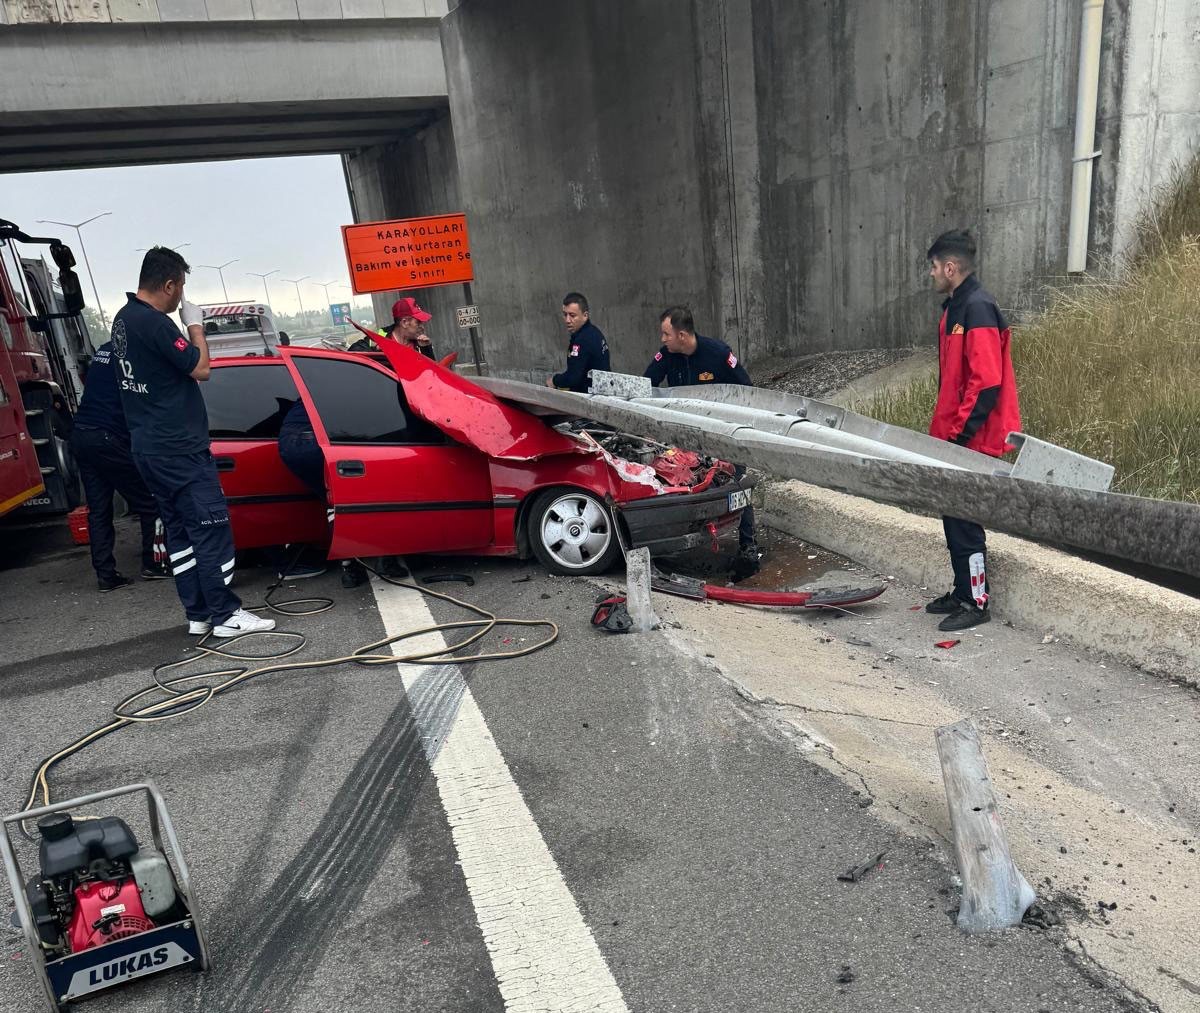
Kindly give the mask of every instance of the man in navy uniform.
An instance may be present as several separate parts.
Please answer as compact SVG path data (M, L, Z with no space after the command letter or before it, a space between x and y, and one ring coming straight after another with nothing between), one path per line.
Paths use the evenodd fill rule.
M664 310L660 316L660 337L662 346L643 374L657 387L665 381L670 388L714 383L754 386L750 376L729 346L719 340L696 333L693 315L687 306L675 306ZM755 519L752 505L743 509L739 531L739 552L734 571L741 577L751 576L759 570L761 556L755 537ZM746 470L738 465L738 479Z
M128 301L113 320L112 341L122 405L131 435L134 462L156 500L166 529L169 560L192 635L212 634L225 638L274 629L274 621L248 613L229 587L234 577L235 551L226 503L211 454L206 407L197 381L209 379L210 363L201 310L182 298L189 265L175 250L157 246L145 253L136 294L127 293ZM178 310L189 335L185 337L167 314Z
M141 577L145 580L165 579L171 576L164 563L155 559L155 537L158 513L154 499L134 464L130 447L130 435L122 408L110 341L101 346L91 360L85 380L84 393L75 417L71 437L72 450L79 467L88 508L88 527L91 556L100 592L107 592L128 586L133 582L117 570L113 552L115 541L113 502L114 491L120 493L141 521Z
M568 351L566 369L547 379L546 386L586 394L589 389L589 372L594 369L609 372L610 366L609 348L604 334L591 321L588 301L580 292L569 292L563 299L562 312L563 320L568 332Z

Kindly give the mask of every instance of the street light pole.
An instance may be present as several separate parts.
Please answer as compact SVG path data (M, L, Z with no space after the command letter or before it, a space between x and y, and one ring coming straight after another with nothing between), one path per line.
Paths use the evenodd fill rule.
M79 244L93 289L93 293L96 300L97 309L100 314L103 326L107 328L108 326L95 281L86 252L85 246L82 239L81 228L85 225L105 216L112 215L111 211L104 211L78 224L67 223L51 220L38 220L38 224L52 224L72 228L76 231Z
M217 270L221 281L224 298L227 304L229 300L226 286L223 275L223 269L238 261L236 257L235 259L228 261L221 265L202 265L198 264L195 266L210 269Z
M300 310L300 318L303 323L303 318L304 310L299 288L299 283L308 279L312 276L304 276L299 279L280 279L288 282L293 283L295 287Z
M264 284L265 300L269 305L270 301L269 290L266 279L272 275L277 273L282 269L273 269L272 271L264 273L252 272L248 272L246 273L252 276L256 276L261 278Z

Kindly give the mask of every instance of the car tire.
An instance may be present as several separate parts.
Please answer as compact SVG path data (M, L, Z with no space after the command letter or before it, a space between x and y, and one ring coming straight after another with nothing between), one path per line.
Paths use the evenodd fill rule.
M605 503L592 493L579 489L561 488L540 493L532 504L527 516L527 533L532 550L538 559L550 572L562 575L585 576L602 573L610 567L621 551L615 520Z

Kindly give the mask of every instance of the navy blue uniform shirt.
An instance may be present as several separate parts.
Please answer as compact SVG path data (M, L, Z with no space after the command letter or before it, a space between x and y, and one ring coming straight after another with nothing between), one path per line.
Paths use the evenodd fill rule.
M555 387L580 393L587 393L589 388L588 371L593 370L610 371L610 355L606 339L602 332L588 320L573 334L569 336L567 366L566 370L553 376L552 381Z
M200 360L200 350L189 342L170 318L128 292L128 302L117 314L112 330L112 347L119 372L118 381L122 406L131 435L133 453L148 455L181 455L207 451L210 445L206 407L197 381L189 375Z
M112 344L110 340L102 345L95 353L88 368L82 398L74 419L75 425L87 428L105 430L127 445L131 439L120 398L117 376L117 369L112 357Z
M665 378L669 387L698 385L708 383L719 383L752 386L751 378L728 345L719 340L696 334L697 348L691 355L668 352L665 347L658 352L645 371L644 376L650 378L654 386L660 385Z

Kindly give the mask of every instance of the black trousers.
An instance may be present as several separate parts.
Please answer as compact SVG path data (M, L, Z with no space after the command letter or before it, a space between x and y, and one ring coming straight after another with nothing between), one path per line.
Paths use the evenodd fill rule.
M970 521L948 517L943 517L944 529L954 575L954 594L960 601L981 608L988 607L989 589L986 571L986 535L983 526Z
M88 522L92 563L98 578L111 580L117 571L113 553L115 540L113 500L114 492L120 493L140 519L142 567L155 566L153 543L158 512L154 498L134 464L129 445L105 430L75 426L71 435L71 446L79 468L89 513Z
M752 505L747 505L742 512L739 525L739 546L743 548L755 544L756 538L756 529L754 509ZM735 468L735 476L739 481L746 472L746 467L738 464Z
M228 510L212 455L207 450L190 454L170 455L136 455L134 460L148 487L155 496L166 530L167 549L178 595L189 620L223 623L241 606L241 601L228 587L233 582L236 558Z

